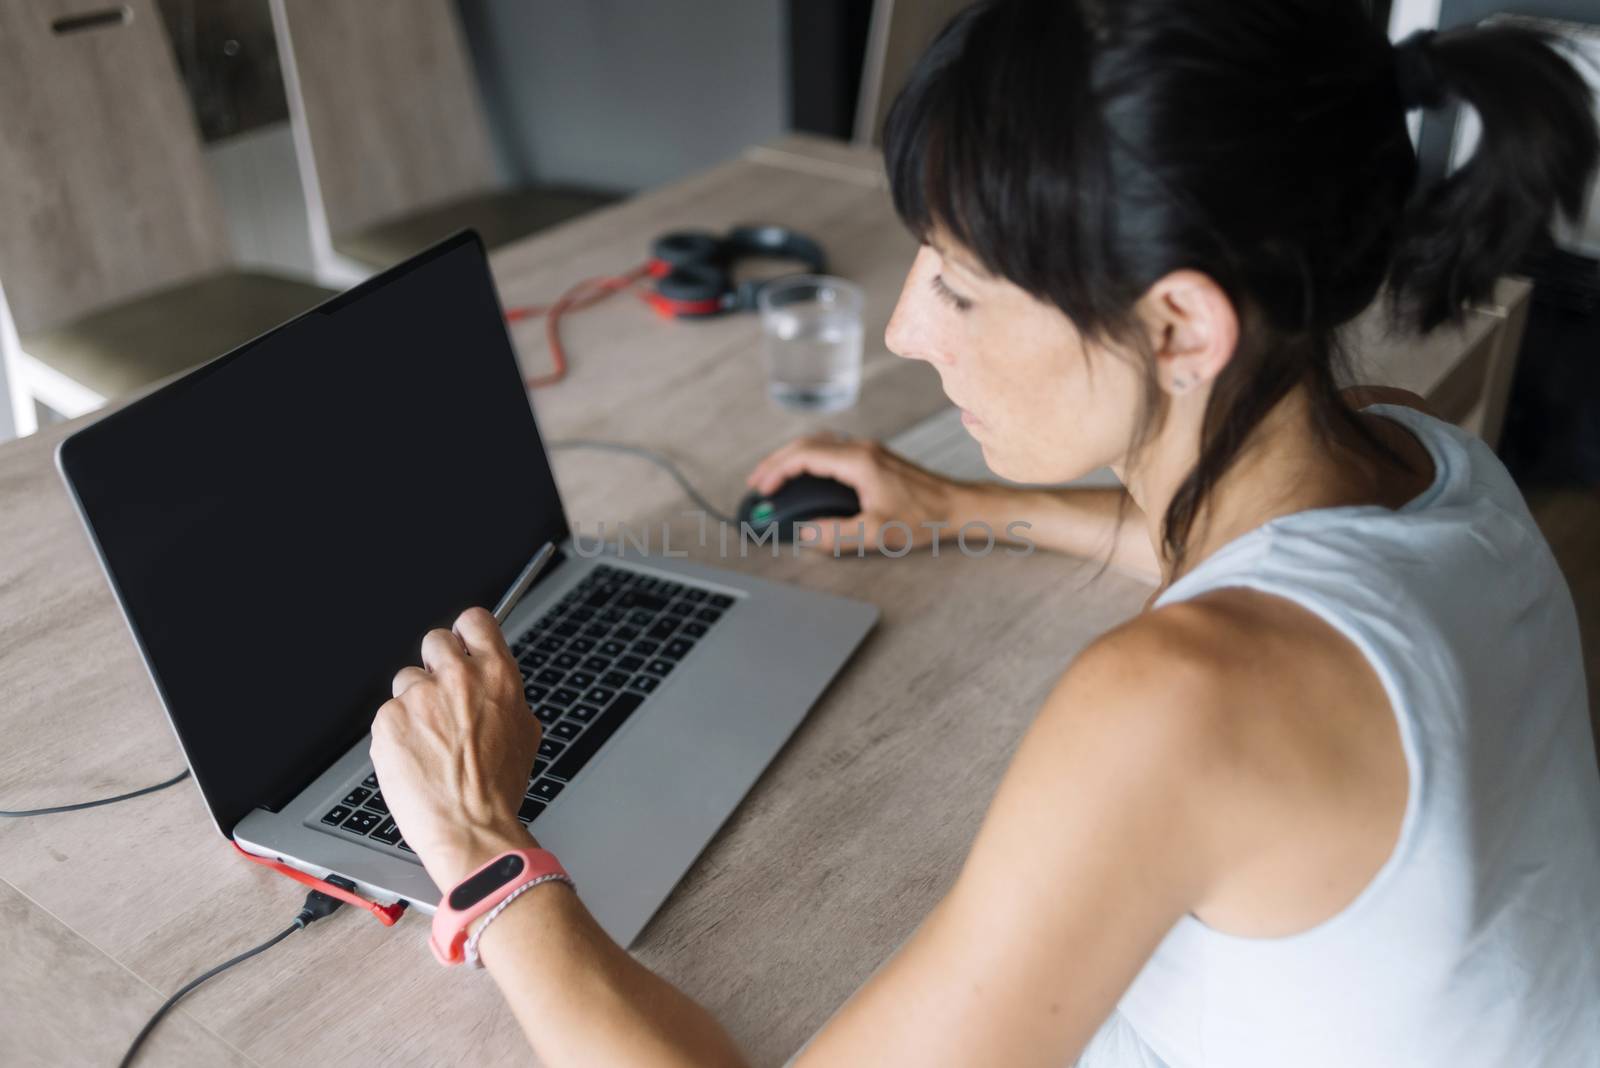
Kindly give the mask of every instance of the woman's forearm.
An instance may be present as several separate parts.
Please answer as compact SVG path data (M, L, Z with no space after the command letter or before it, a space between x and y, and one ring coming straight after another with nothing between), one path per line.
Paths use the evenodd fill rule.
M963 484L952 499L953 528L969 522L982 522L999 537L1007 537L1008 526L1022 521L1030 525L1019 533L1037 547L1091 559L1108 559L1113 566L1154 582L1161 578L1160 562L1150 540L1144 514L1123 488L1022 489L994 483Z
M641 965L605 934L573 891L561 884L547 884L522 895L485 929L478 948L486 968L491 972L543 1064L553 1068L602 1065L716 1068L746 1063L727 1034L705 1010L680 991Z

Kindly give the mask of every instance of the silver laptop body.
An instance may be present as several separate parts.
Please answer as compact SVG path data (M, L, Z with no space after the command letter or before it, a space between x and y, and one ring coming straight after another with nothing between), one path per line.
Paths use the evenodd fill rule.
M701 587L734 598L724 617L530 825L530 831L570 870L583 901L607 932L622 945L630 944L802 720L875 623L879 612L871 605L679 560L640 557L581 559L570 542L562 546L567 562L543 579L503 628L512 641L600 563ZM361 893L383 901L402 898L431 913L440 894L414 855L367 838L358 841L320 822L372 771L365 741L357 745L280 812L254 811L235 828L234 839L246 851L271 857L321 877L333 872L355 881Z

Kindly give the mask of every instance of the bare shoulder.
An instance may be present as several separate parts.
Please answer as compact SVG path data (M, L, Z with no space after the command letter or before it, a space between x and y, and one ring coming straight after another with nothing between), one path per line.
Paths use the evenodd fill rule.
M1085 716L1098 707L1116 721L1100 729L1130 733L1161 763L1153 771L1180 779L1189 798L1206 813L1191 831L1203 835L1213 870L1210 918L1240 933L1290 933L1331 914L1363 887L1391 850L1404 812L1408 775L1394 715L1381 680L1358 648L1322 618L1285 598L1232 587L1148 612L1101 637L1074 663L1047 707L1046 715Z
M1237 782L1257 760L1268 759L1275 767L1290 746L1325 755L1341 734L1363 733L1362 725L1393 728L1393 715L1381 682L1361 651L1339 631L1311 611L1287 599L1246 588L1226 588L1147 612L1102 636L1083 653L1062 682L1067 691L1091 691L1124 713L1143 716L1206 752L1228 760Z

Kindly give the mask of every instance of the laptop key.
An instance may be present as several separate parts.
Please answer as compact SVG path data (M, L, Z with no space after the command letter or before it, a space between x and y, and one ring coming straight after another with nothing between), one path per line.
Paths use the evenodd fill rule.
M616 661L615 665L618 670L626 672L632 672L636 671L643 666L644 661L643 657L635 655L628 655L620 658Z
M390 811L380 791L374 793L365 803L364 807L370 809L386 814Z
M696 621L687 621L680 628L679 633L690 638L698 638L704 636L707 632L707 627L704 623Z
M695 605L685 600L680 600L675 602L667 609L670 614L678 616L685 616L691 614L695 609Z
M566 747L563 743L545 737L541 741L538 750L538 756L548 760L555 761L561 754Z
M544 802L531 798L526 798L519 809L518 818L522 823L527 824L536 819L546 806Z
M524 694L530 704L539 702L545 698L549 692L549 688L543 685L529 684L524 687Z
M546 802L554 799L562 790L564 783L551 778L547 776L536 783L529 796L540 799Z
M708 602L713 608L720 609L727 609L733 605L734 599L730 596L722 594L713 594L708 597Z
M376 828L385 817L379 813L362 810L358 810L351 815L341 827L346 830L359 835L366 835Z
M559 685L564 678L564 672L553 667L541 670L534 680L539 684L550 686Z
M562 687L555 690L550 696L550 702L567 708L579 699L579 693L571 688Z
M568 687L581 690L593 685L595 681L595 677L591 673L582 671L574 671L567 676L566 683Z
M584 766L626 720L643 702L643 696L637 693L623 692L612 703L559 758L554 761L546 774L551 777L569 780Z
M646 657L654 656L658 653L660 646L658 642L646 640L642 640L634 643L630 651L637 656Z
M618 626L613 633L613 638L615 642L624 643L633 640L639 636L640 631L636 626Z
M692 650L694 643L684 638L680 637L669 641L661 652L662 657L676 659L682 659Z
M570 641L567 646L570 651L582 654L586 654L593 651L595 647L595 643L592 639L586 638L577 638Z
M583 723L587 723L593 720L600 712L599 707L589 704L578 704L568 712L567 718ZM536 763L535 773L541 770Z
M329 810L322 818L322 822L336 826L343 822L343 820L349 816L352 810L350 808L340 805Z
M409 853L414 853L414 850L402 839L396 843L397 847L402 850Z
M536 759L529 781L530 787L533 781L549 766L548 760Z
M594 686L584 696L585 701L603 706L615 697L615 691L599 686Z
M696 618L707 623L716 623L721 617L721 612L716 608L707 607L697 611Z
M676 622L670 618L659 620L646 632L648 638L657 641L664 640L672 635L676 627Z
M342 804L353 808L361 805L366 799L370 795L371 791L361 787L357 787L352 789L348 795L343 800Z
M708 595L707 591L694 587L690 587L684 591L683 595L688 601L698 602L705 601Z
M554 657L552 664L555 669L567 670L577 666L580 662L580 658L577 654L570 652L564 652Z
M362 782L362 786L372 789L378 788L378 780L376 774L372 773L367 776Z
M542 724L548 726L561 718L565 713L566 709L546 704L541 704L535 710L535 714Z
M600 682L606 687L613 689L618 689L625 685L628 679L628 674L622 671L609 671L602 676Z
M606 655L591 655L582 662L582 666L585 671L598 674L610 669L612 662L610 658L613 654ZM618 652L622 652L619 647Z
M641 674L634 677L629 685L631 689L637 690L643 693L649 693L656 689L660 681L655 675Z
M561 639L553 637L547 637L536 643L535 648L540 651L547 653L555 653L560 651L563 647L563 643Z
M666 677L676 665L674 661L663 659L656 659L646 665L646 671L658 676Z
M569 741L579 735L582 730L582 725L569 719L564 719L550 727L549 734L556 738Z
M659 596L640 588L635 588L624 593L616 602L618 607L626 609L641 609L653 612L658 611L666 606L667 602Z
M625 612L618 608L614 607L608 607L599 614L599 621L614 625L623 621L626 617Z
M378 829L372 832L370 837L386 844L393 845L397 844L401 838L401 832L392 819L386 819Z

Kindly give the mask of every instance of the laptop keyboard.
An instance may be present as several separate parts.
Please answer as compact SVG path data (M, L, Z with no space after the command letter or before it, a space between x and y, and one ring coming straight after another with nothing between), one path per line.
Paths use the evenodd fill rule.
M525 826L535 820L598 751L688 655L733 604L732 597L678 581L604 564L597 566L510 646L522 672L525 698L545 729L519 816ZM370 774L321 817L325 825L410 852L388 812L376 775Z

